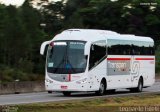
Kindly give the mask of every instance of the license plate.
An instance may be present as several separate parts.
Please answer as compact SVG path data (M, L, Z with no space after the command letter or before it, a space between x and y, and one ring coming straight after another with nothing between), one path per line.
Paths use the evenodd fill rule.
M67 86L61 86L61 89L67 89L69 87Z

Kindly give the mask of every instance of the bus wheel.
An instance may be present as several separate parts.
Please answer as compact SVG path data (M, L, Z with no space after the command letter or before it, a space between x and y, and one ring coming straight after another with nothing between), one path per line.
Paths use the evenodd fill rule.
M70 96L71 94L71 92L65 91L63 93L64 96Z
M141 77L138 83L138 87L136 89L137 92L142 92L143 88L143 79Z
M49 94L53 93L51 92L53 91L48 91Z
M106 90L106 84L104 80L102 80L100 84L99 90L97 92L96 90L96 95L102 96L102 94L103 96Z
M139 85L135 88L130 88L130 91L133 92L142 92L143 88L143 80L144 79L140 78L138 84Z

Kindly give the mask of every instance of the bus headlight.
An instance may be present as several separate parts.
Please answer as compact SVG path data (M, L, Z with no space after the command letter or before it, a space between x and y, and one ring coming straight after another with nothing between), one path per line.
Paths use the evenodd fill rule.
M87 78L85 78L83 79L75 82L78 84L82 84L87 82Z

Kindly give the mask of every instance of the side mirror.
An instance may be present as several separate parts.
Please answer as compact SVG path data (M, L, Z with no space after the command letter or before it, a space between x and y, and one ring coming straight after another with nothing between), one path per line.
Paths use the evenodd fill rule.
M50 41L46 41L42 43L40 49L40 54L43 55L44 55L47 45L51 42Z

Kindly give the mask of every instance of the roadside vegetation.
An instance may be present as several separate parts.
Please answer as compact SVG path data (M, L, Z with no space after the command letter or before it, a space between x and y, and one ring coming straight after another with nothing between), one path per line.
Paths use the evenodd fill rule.
M143 95L131 96L119 97L101 98L87 100L83 100L77 101L76 100L70 101L52 102L48 103L40 103L34 104L20 105L14 106L17 107L18 107L18 112L120 112L120 108L123 107L142 107L142 108L154 106L160 106L160 94L155 95L151 94L152 95Z

